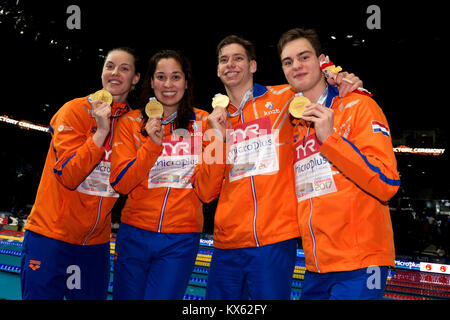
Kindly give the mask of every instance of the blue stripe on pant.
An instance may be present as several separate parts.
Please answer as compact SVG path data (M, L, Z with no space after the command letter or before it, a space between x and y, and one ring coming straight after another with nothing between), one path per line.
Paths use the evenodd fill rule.
M69 300L102 300L107 298L107 294L110 276L109 242L104 244L83 246L71 244L44 236L27 230L24 237L21 264L21 279L22 299L27 300L61 300L65 298Z
M286 241L259 247L232 249L221 249L215 248L213 254L208 279L208 283L206 293L206 300L245 300L250 298L256 300L289 300L291 292L292 278L295 266L297 243L296 239L291 239Z
M179 300L183 299L195 262L199 247L200 233L159 233L138 228L121 222L116 242L117 259L114 264L113 299L118 300L143 300Z

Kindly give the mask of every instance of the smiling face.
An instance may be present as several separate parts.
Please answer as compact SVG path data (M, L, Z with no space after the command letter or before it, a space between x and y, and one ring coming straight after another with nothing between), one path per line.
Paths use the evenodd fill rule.
M285 45L281 52L281 56L282 68L286 78L290 85L296 89L296 91L306 92L312 90L323 82L323 76L321 71L319 61L322 56L321 54L318 58L314 49L309 41L304 38L299 38L285 44Z
M256 71L256 60L250 60L243 46L236 43L232 43L221 48L219 56L217 71L218 76L226 87L230 88L239 86L240 87L251 87L253 80L253 75Z
M151 87L153 88L156 98L166 107L178 107L187 87L187 82L181 66L175 58L162 58L157 64L155 71L151 80Z
M130 90L133 85L137 84L140 76L136 72L134 56L122 50L113 50L106 57L101 76L103 88L112 94L114 101L124 103Z

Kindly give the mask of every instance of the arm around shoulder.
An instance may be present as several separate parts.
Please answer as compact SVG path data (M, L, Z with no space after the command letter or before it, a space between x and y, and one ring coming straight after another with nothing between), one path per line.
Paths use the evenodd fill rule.
M320 151L337 169L365 191L384 202L388 201L398 190L400 183L396 160L393 150L389 129L385 116L375 101L368 97L362 95L360 101L354 104L345 104L352 110L348 110L337 124L335 122L335 132L328 137L322 144Z

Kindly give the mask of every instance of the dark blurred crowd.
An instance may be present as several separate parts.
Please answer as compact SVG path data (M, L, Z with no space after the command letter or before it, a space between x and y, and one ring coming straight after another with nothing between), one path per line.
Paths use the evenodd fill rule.
M450 215L437 212L436 208L427 207L422 209L406 208L397 208L391 211L391 217L393 226L396 252L398 254L417 256L427 256L439 258L449 263L450 261Z

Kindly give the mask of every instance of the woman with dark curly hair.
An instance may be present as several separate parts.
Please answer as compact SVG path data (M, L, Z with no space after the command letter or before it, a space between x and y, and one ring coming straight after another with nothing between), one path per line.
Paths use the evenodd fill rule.
M128 194L128 198L122 212L121 221L116 244L117 259L115 264L113 299L182 299L184 295L195 261L198 250L200 234L203 227L202 203L191 183L197 165L200 160L202 151L202 136L206 129L208 112L193 107L191 68L188 60L178 52L170 50L164 50L158 52L150 59L142 90L140 109L131 111L122 117L114 138L111 171L111 184L119 193ZM150 98L159 101L163 107L163 116L149 116L145 113L145 106Z
M152 56L149 62L148 66L142 86L142 91L139 103L145 124L148 119L148 115L143 111L150 97L154 97L164 105L164 116L167 116L176 111L177 115L173 121L175 128L188 128L190 122L193 118L194 104L192 72L191 64L184 55L177 51L171 50L161 50ZM158 64L161 69L168 64L173 64L174 62L180 65L181 70L177 70L172 76L172 80L179 83L183 82L185 86L185 90L179 90L175 96L173 93L174 91L167 87L159 90L160 86L154 89L154 86L163 85L162 81L166 81L165 76L159 69L156 75ZM184 80L180 82L182 75L184 75ZM208 114L204 113L205 118ZM168 86L169 82L164 85ZM146 134L144 130L144 135Z

